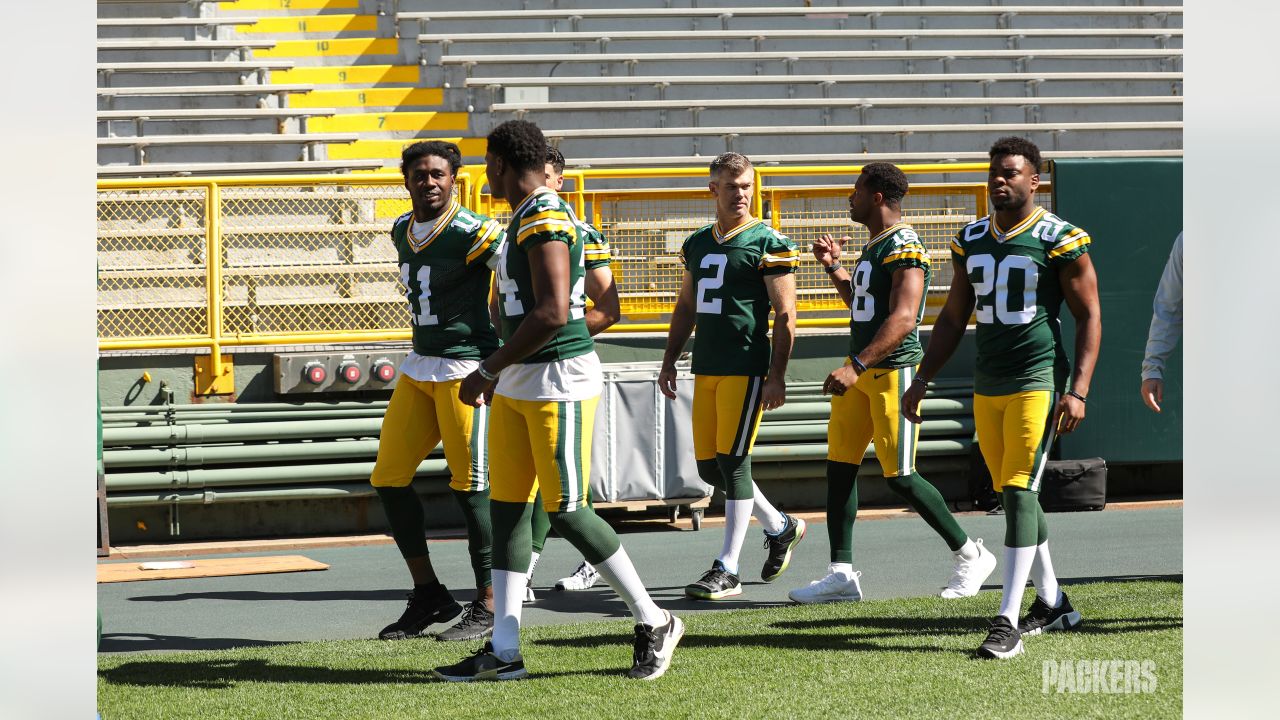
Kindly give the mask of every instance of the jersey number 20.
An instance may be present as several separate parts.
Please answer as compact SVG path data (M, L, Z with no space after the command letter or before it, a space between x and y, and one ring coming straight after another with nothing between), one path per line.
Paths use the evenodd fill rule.
M994 324L997 320L1004 325L1020 325L1030 323L1036 314L1036 294L1039 276L1039 269L1031 258L1024 255L1008 255L997 263L993 255L975 255L967 258L966 267L976 298L976 317L979 324ZM1016 273L1022 276L1022 292L1010 298L1010 278Z

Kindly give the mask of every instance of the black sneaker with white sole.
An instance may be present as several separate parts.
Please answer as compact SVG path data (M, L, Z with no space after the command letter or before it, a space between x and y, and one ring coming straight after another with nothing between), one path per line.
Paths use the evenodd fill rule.
M772 582L782 575L788 567L794 549L804 537L807 525L803 519L784 514L785 524L783 529L777 535L772 535L766 532L764 546L767 551L767 557L761 572L761 579L767 583Z
M684 633L684 623L668 611L664 611L667 617L667 623L656 627L643 624L636 624L633 648L633 665L628 674L629 679L652 680L664 674L669 667L674 650Z
M1080 613L1074 610L1064 591L1061 595L1061 601L1057 608L1052 608L1037 595L1026 616L1019 621L1019 631L1024 636L1034 636L1043 632L1069 630L1079 626L1082 620Z
M978 657L989 659L1008 659L1023 653L1024 649L1020 634L1006 616L1000 615L994 618L988 636L979 647L977 651Z
M741 594L742 590L740 579L736 574L728 572L724 565L717 559L711 568L697 581L686 586L685 591L686 596L694 599L709 600L716 600Z
M424 590L416 589L409 592L407 606L400 618L380 631L379 638L386 640L398 640L421 637L431 624L448 622L459 616L463 611L463 607L457 603L442 585L437 585L438 589Z
M493 633L494 619L494 613L488 610L483 603L473 602L466 605L459 621L454 625L436 635L436 639L442 641L453 641L474 640L489 637Z
M491 642L486 642L482 648L469 657L454 665L437 667L431 672L436 679L452 682L465 682L489 680L508 680L521 679L528 676L522 657L518 655L511 661L503 661L495 654Z

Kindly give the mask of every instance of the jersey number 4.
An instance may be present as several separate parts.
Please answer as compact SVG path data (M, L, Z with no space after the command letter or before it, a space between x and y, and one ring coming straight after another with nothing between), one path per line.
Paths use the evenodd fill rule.
M426 265L419 268L415 278L418 288L415 299L414 285L410 283L410 267L407 263L401 265L401 279L407 290L407 295L410 305L412 321L415 326L428 326L437 325L439 321L438 317L431 313L430 304L430 277L431 267Z
M1039 269L1031 258L1024 255L1008 255L997 263L993 255L973 255L966 260L966 269L976 297L976 317L979 324L994 324L997 320L1004 325L1020 325L1030 323L1035 316ZM1021 293L1011 281L1014 275L1020 276Z

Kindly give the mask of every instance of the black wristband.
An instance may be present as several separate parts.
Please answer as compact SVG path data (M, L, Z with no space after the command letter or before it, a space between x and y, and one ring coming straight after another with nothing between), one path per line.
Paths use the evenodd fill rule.
M1087 403L1087 398L1084 396L1073 390L1066 391L1066 394L1079 400L1083 403Z
M830 266L824 267L825 273L832 274L836 271L842 268L841 264L838 260Z
M930 381L925 379L918 375L913 378L912 383L913 384L919 383L927 388Z
M851 364L857 369L860 374L866 373L868 369L865 364L860 361L857 356L851 356Z

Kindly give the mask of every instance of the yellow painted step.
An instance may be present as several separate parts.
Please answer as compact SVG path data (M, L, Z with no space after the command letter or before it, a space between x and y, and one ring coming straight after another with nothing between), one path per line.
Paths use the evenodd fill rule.
M300 108L325 107L391 107L414 106L434 106L443 103L443 90L436 88L368 88L348 90L316 90L308 93L290 96L289 107Z
M235 26L236 32L256 34L281 34L319 32L345 32L368 31L373 32L377 30L377 15L334 14L330 15L287 16L259 18L255 23Z
M328 158L332 160L373 159L383 159L386 167L398 167L401 152L405 146L423 140L422 137L412 139L363 139L347 144L330 144L326 149ZM457 144L464 157L480 157L484 155L487 141L483 138L454 138L428 138L432 140L443 140Z
M279 58L390 55L398 55L398 41L393 38L357 38L351 39L301 40L286 40L277 42L273 48L254 51L254 58Z
M218 7L223 10L237 11L242 10L316 10L359 9L359 0L235 0L234 2L220 3Z
M313 132L329 132L432 131L465 130L469 127L467 114L459 112L390 112L386 113L358 113L312 118L308 120L308 129Z
M298 67L271 73L270 82L286 84L294 83L320 85L399 83L419 83L420 71L418 65L360 65L353 66Z

